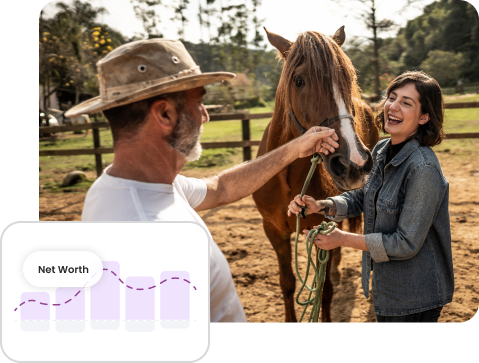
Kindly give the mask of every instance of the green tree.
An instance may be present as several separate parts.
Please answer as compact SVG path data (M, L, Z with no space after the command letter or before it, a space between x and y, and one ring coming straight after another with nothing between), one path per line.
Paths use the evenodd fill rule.
M459 78L462 66L468 62L462 53L456 53L438 50L433 50L428 53L428 57L421 63L420 68L428 73L439 82L442 87L454 85Z
M44 96L60 88L71 88L75 93L75 104L79 103L80 92L97 88L96 62L125 41L122 35L106 26L94 22L97 16L107 11L103 8L94 8L88 3L83 3L79 0L75 0L71 6L61 2L56 5L59 11L50 19L40 19L40 65L39 69L40 83L48 91L44 92ZM49 105L44 103L44 108L47 109Z
M428 57L431 50L438 50L455 53L462 53L465 61L461 70L459 77L466 78L470 81L479 81L479 18L476 9L470 4L465 1L455 0L440 0L426 6L422 15L408 22L404 30L406 45L404 60L406 68L410 69L419 67Z
M378 35L382 32L389 31L398 26L390 19L379 19L377 13L379 2L375 0L349 0L350 3L354 3L358 6L354 9L358 14L359 18L363 21L366 26L371 32L371 37L366 38L372 42L372 63L374 71L374 92L379 96L381 89L380 74L381 76L380 67L380 45L381 39ZM405 5L393 15L397 15L414 3L421 1L422 0L406 0ZM382 5L386 6L387 2L383 2ZM344 5L344 0L340 3ZM339 0L334 1L339 3Z
M172 6L175 15L171 20L175 21L180 21L181 25L178 29L178 34L180 38L180 40L185 40L185 26L188 22L188 18L187 20L185 12L186 11L189 4L189 0L176 0L174 4Z
M142 23L148 39L162 37L164 36L159 31L157 27L161 20L159 15L157 11L158 6L162 5L161 0L130 0L134 10L135 15Z

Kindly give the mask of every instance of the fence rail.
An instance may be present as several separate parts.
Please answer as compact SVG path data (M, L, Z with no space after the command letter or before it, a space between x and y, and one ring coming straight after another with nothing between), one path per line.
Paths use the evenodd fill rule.
M99 128L109 128L109 122L91 122L93 123L78 125L58 126L40 127L39 132L43 134L73 131L92 130L93 136L93 148L73 149L39 150L39 156L64 156L87 155L94 155L95 157L97 175L100 176L103 170L101 155L106 154L113 153L113 147L107 147L101 146ZM260 140L250 140L251 135L250 128L250 120L259 119L272 118L273 112L254 114L246 113L210 114L210 122L223 121L242 121L242 141L209 142L201 144L204 149L221 148L232 148L239 147L243 148L243 160L251 160L251 147L260 145ZM450 103L446 104L446 109L475 108L479 108L479 102L466 102L464 103ZM475 138L479 138L479 132L473 132L471 133L452 133L446 134L446 139ZM383 139L388 137L386 136L380 138Z

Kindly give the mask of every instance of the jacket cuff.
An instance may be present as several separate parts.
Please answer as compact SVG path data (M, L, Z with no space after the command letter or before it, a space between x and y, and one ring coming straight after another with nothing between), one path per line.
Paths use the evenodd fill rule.
M389 261L389 259L383 244L382 237L382 233L373 233L365 235L365 241L372 259L375 263L385 262Z
M328 197L327 200L329 200L333 201L336 207L336 215L334 216L327 216L325 217L335 222L341 222L347 217L347 213L348 209L347 202L342 197L338 196L334 197Z

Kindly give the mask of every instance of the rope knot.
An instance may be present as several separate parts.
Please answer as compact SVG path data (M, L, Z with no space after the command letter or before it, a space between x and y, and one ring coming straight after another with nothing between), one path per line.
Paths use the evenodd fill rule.
M305 307L299 321L301 322L309 305L313 303L312 310L309 317L308 322L318 322L321 304L322 292L326 275L326 269L330 254L331 252L318 248L314 262L311 255L312 251L312 247L317 234L325 235L331 233L336 227L336 223L332 221L328 223L324 221L319 225L317 229L311 229L308 234L306 240L306 248L308 258L304 280L299 272L297 250L300 231L300 215L306 218L306 207L302 207L301 213L296 216L296 225L295 248L294 253L296 274L302 285L296 296L296 303ZM317 165L322 159L319 153L315 153L311 161L312 164L300 195L302 200L310 181ZM309 291L309 297L305 300L300 302L299 298L304 288ZM311 287L307 285L307 281L310 271L311 265L314 271Z
M319 153L315 152L317 153L314 153L312 158L311 161L313 163L317 163L322 162L322 159Z

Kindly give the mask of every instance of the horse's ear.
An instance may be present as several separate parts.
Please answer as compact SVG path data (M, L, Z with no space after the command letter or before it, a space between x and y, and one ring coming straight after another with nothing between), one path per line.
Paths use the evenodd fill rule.
M283 58L286 58L287 54L293 43L279 35L276 34L269 31L264 27L265 32L266 31L269 42L276 48L278 49L281 54Z
M342 46L344 44L346 37L345 31L344 30L345 26L340 27L333 36L332 39L340 46Z

